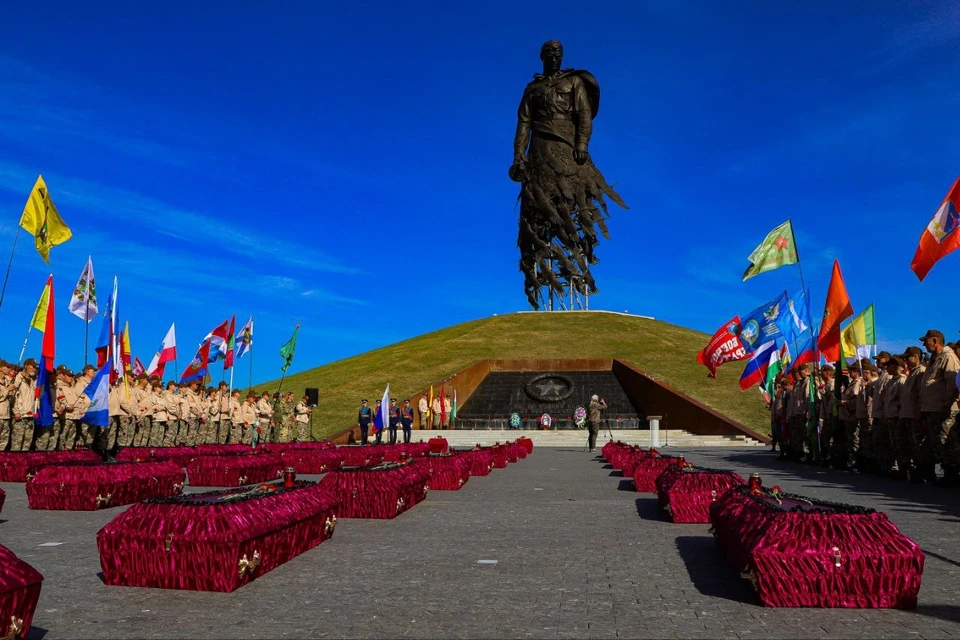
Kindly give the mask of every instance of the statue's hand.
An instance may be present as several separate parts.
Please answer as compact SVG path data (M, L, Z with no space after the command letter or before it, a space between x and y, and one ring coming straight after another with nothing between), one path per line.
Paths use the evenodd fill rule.
M589 154L586 146L582 145L578 145L574 151L574 158L576 163L580 165L584 164L589 158Z
M524 160L521 156L519 159L515 159L514 164L509 168L508 173L511 180L515 182L523 182L526 178L525 164Z

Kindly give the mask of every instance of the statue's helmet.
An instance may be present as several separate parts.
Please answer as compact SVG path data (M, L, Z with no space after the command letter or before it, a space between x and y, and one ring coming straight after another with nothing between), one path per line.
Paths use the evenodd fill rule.
M547 52L557 51L562 57L563 53L563 47L561 43L557 40L551 40L546 42L542 45L540 54L541 60Z

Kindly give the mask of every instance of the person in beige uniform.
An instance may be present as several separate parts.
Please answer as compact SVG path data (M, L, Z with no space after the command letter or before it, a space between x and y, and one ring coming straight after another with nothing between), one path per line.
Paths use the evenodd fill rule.
M790 396L787 413L790 430L788 444L788 458L799 461L804 457L804 446L807 439L807 421L809 417L808 401L809 387L812 382L810 375L810 367L806 364L800 364L794 371L797 378L794 389Z
M188 446L194 446L199 443L201 420L206 421L200 405L201 399L197 392L199 385L198 381L194 380L181 385L179 394L181 398L181 423L180 436L182 441Z
M310 440L310 417L312 410L308 405L309 400L308 396L304 395L301 400L294 408L294 415L296 426L296 442L306 442Z
M152 427L154 405L152 392L148 387L147 375L141 374L136 379L129 391L135 425L134 437L132 441L132 446L143 447L147 445Z
M238 443L245 442L244 435L244 426L242 421L238 421L242 403L240 399L241 393L240 389L235 389L229 392L229 396L223 410L227 414L221 413L221 425L226 424L229 428L229 432L227 435L229 443Z
M858 363L853 363L848 370L848 383L841 396L840 413L844 426L844 435L842 449L843 456L841 461L843 468L851 469L859 453L860 440L859 431L859 421L857 417L857 409L860 395L862 391L862 384L861 373Z
M431 428L429 417L430 417L430 409L427 394L422 394L419 399L418 402L419 428L423 430L427 430Z
M897 469L896 437L900 408L901 388L906 378L902 371L902 362L897 356L890 356L885 363L888 378L882 389L879 399L882 404L883 418L879 421L875 419L875 433L874 442L875 456L879 475L884 476L892 475Z
M258 435L262 435L265 430L261 426L265 424L260 422L259 413L257 406L257 397L256 392L252 390L248 392L244 401L239 404L239 399L240 391L235 389L234 394L235 398L238 402L234 413L235 427L237 431L242 431L242 441L238 437L238 442L252 445L258 441ZM261 433L256 433L259 426Z
M65 405L62 398L62 381L69 372L63 364L54 370L51 382L54 389L53 423L50 427L36 429L34 447L38 451L51 451L56 450L62 425L63 417L65 413Z
M953 486L960 483L960 444L957 433L951 433L956 420L958 390L956 384L956 378L960 369L960 361L952 349L945 345L942 331L929 330L920 339L924 346L931 355L931 360L920 379L920 412L929 434L924 446L919 453L920 463L917 470L925 482L935 483L935 465L940 462L944 471L943 484Z
M873 407L874 394L873 389L878 377L876 367L867 360L861 360L864 378L862 388L857 400L857 415L860 438L860 446L856 464L857 469L862 472L869 470L872 457L872 438L874 406Z
M78 435L73 416L78 394L76 390L76 380L70 371L58 373L57 380L58 384L57 393L58 401L62 403L62 412L58 412L57 419L60 423L58 440L56 450L70 450L75 447Z
M101 429L94 426L83 424L82 420L91 402L90 398L85 393L86 389L96 376L97 371L94 366L87 364L75 383L74 390L76 398L72 408L68 412L68 418L75 422L79 447L86 449L94 449Z
M261 429L261 437L264 442L274 441L272 425L273 426L274 409L271 402L269 393L265 391L256 403L256 407L258 414L258 423Z
M838 417L838 411L835 394L835 369L830 365L824 365L820 370L823 381L823 387L820 395L821 399L818 408L818 424L820 431L818 442L819 446L816 461L823 466L827 466L834 457L835 448L834 441L836 436Z
M152 421L151 428L147 441L147 446L152 447L159 447L163 445L164 438L169 420L169 416L165 399L162 382L158 379L151 379L148 388L148 397L151 404Z
M11 431L11 413L12 401L15 390L14 384L15 374L13 367L4 360L0 360L0 452L5 451L10 443Z
M34 431L34 416L37 363L33 358L25 360L22 371L18 373L14 381L13 416L10 451L28 451L31 447Z
M178 390L177 382L169 381L163 394L163 401L167 415L167 423L166 430L163 436L163 446L167 447L176 446L182 442L183 438L181 434L181 400Z
M900 407L897 440L897 450L898 466L901 474L907 474L911 482L922 483L923 481L916 472L917 458L918 452L924 441L926 433L921 427L919 404L920 381L926 368L921 362L922 352L918 347L912 346L907 348L903 357L907 370L907 377L900 390Z

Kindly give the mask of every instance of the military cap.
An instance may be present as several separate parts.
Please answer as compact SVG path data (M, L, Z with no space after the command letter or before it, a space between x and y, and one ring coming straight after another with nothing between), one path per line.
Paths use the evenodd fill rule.
M58 374L62 374L70 376L72 374L68 368L65 365L61 364L56 369L56 373Z
M903 362L899 357L895 356L891 356L888 360L885 366L888 367L895 365L899 368L899 367L903 366Z
M866 371L870 371L876 373L880 372L879 371L878 367L872 363L868 362L867 362L863 364L863 369Z
M228 387L228 383L225 381L221 381L218 386L219 387Z
M366 403L369 401L365 398L361 400L362 403Z
M892 356L889 352L884 350L880 352L876 355L874 359L878 361L882 359L888 359Z
M143 381L147 381L148 379L149 378L145 374L141 373L135 377L135 381L138 382Z
M397 402L397 399L395 398L391 398L390 401L393 402Z
M808 363L803 363L796 367L799 370L809 370L809 368L810 368Z
M944 340L944 335L941 331L934 329L929 329L924 335L919 338L919 341L922 342L930 338L938 338L942 343Z
M408 398L403 400L404 403L409 403L410 401L410 399Z
M252 398L256 399L258 397L256 391L252 390L251 390L247 393L246 398ZM234 393L239 393L239 390L234 390Z
M36 360L32 358L28 358L23 364L23 367L32 366L36 367L38 365L37 364Z
M161 381L161 379L159 375L154 374L149 376L149 380L152 381Z
M914 355L922 357L923 353L919 347L913 346L908 346L904 353L904 356L909 356Z
M821 371L825 373L826 372L834 373L835 371L834 367L828 364L821 367Z
M82 372L84 373L87 371L91 370L96 371L96 367L95 367L91 364L87 364L83 367Z

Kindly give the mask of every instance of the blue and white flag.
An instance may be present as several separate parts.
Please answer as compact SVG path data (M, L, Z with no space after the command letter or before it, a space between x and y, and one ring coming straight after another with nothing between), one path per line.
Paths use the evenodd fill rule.
M809 302L809 291L799 290L791 297L787 299L786 308L779 316L777 320L777 325L790 349L795 351L797 346L806 340L805 333L809 334L809 328L806 323L810 319Z
M100 368L91 383L85 388L84 393L92 401L82 419L84 424L105 428L109 426L109 382L112 360L108 359L106 363Z
M789 315L786 292L784 291L775 299L745 315L741 315L741 330L739 335L741 343L752 353L771 340L783 340L783 335L778 323L783 315Z
M246 354L252 348L254 325L253 317L251 316L245 325L237 332L236 337L235 357L239 358Z
M389 423L387 416L389 415L389 383L384 392L379 410L376 415L374 421L374 427L376 432L382 431Z

